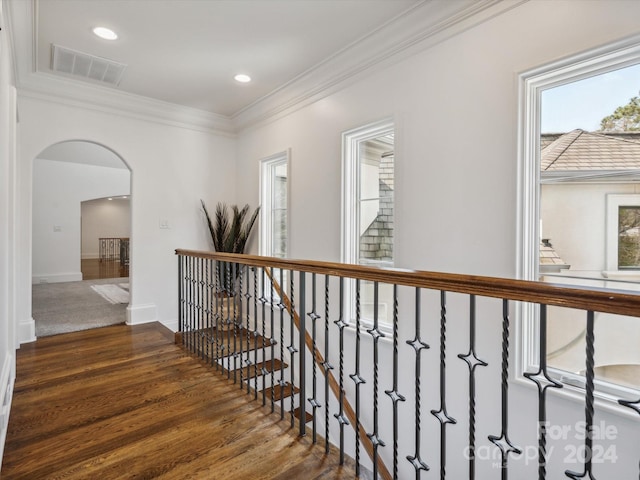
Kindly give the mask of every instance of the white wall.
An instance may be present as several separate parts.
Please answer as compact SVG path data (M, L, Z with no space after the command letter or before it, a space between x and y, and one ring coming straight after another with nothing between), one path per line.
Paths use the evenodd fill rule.
M290 257L340 261L341 132L390 116L396 121L395 258L398 267L510 277L516 274L517 137L518 133L518 73L639 32L640 3L632 1L603 2L581 1L531 1L393 66L371 74L336 93L278 119L244 131L238 138L238 202L256 204L258 197L258 159L291 147L291 174ZM451 353L448 390L450 413L460 421L450 437L459 447L450 448L449 475L453 478L465 478L467 463L459 461L466 438L466 366L454 356L467 349L466 311L461 307L448 336ZM479 405L485 410L478 426L478 438L499 433L499 386L500 312L494 317L481 316L478 350L493 367L478 372ZM637 471L638 420L602 412L597 417L618 427L618 463L598 465L595 473L606 478L631 478ZM511 432L518 432L517 444L536 446L536 390L515 384L511 388ZM583 417L583 403L551 395L550 419L572 424ZM428 319L430 356L437 355L437 309ZM535 474L536 464L519 460L514 478ZM423 445L432 465L437 465L438 446L430 440ZM479 478L493 478L498 474L489 461L480 466ZM412 350L405 345L400 348L402 365L413 365ZM427 413L423 426L433 438L438 422ZM437 388L435 370L430 369L424 391ZM414 470L402 460L400 478L412 478ZM410 390L413 382L408 367L402 377L402 388ZM556 466L565 457L559 450L552 460ZM411 415L402 414L403 425L412 424ZM390 466L389 447L382 454ZM405 339L410 334L404 326Z
M0 0L0 173L0 460L3 454L15 376L16 322L16 314L14 298L16 269L14 260L16 243L14 224L15 218L14 203L15 185L15 167L16 97L10 53L10 42L3 10L4 2Z
M130 262L131 298L128 314L131 323L157 320L175 329L177 318L177 260L174 254L176 248L208 249L207 233L200 209L200 197L210 204L220 201L235 202L235 187L231 179L235 178L235 142L231 137L127 117L104 111L79 107L22 95L19 99L21 124L20 137L20 211L25 215L20 229L25 237L18 260L22 268L31 273L31 207L33 167L34 160L47 146L70 139L91 141L108 147L124 160L132 172L131 232L132 246ZM31 326L31 278L22 278L19 284L22 322ZM168 222L169 229L159 229L160 219Z
M80 267L81 253L81 202L98 197L130 195L130 172L126 169L120 169L42 159L35 159L33 170L33 283L76 281L83 280Z
M113 200L103 199L99 199L82 202L81 207L82 229L82 236L81 255L83 259L94 259L99 258L99 238L126 238L130 236L130 202L129 198L113 197Z

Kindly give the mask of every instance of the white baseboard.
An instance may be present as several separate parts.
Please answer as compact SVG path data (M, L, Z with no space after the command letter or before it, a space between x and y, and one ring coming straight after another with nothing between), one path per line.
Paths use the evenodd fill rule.
M161 322L163 325L175 333L176 332L178 331L178 321L177 319L175 320L165 321Z
M97 252L93 253L85 253L81 254L81 259L99 259L99 253Z
M71 282L78 281L83 281L82 272L70 272L72 273L52 274L34 274L32 277L32 284L53 283Z
M155 304L143 304L139 305L129 305L126 310L127 316L126 324L131 325L142 324L157 321L157 308Z
M35 328L35 322L33 318L28 319L20 322L18 326L18 340L20 344L36 341Z
M8 353L3 360L2 368L0 371L0 470L1 468L3 454L7 431L10 412L12 400L15 377L14 360L14 356Z

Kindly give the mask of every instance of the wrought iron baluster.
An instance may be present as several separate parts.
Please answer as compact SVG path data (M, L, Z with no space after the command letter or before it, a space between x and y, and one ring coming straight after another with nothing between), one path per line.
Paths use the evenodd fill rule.
M539 480L546 480L546 447L547 439L546 430L547 426L546 411L546 397L548 388L562 388L562 384L553 379L549 376L547 364L547 305L540 305L539 328L539 369L535 372L525 372L524 376L535 383L538 389L538 476Z
M379 285L377 281L374 284L374 319L373 328L366 330L372 336L373 342L373 424L374 422L373 432L367 434L373 445L373 474L374 478L378 478L378 447L385 447L385 443L379 436L379 419L378 396L379 366L379 346L378 339L385 336L379 329L379 310L378 306L379 298Z
M253 361L251 361L251 338L255 339L257 330L257 302L256 267L252 267L247 270L247 294L249 294L249 272L252 272L253 295L247 298L247 341L246 345L247 353L248 376L247 383L247 394L250 394L251 376L251 366L253 366L253 378L257 379L257 346L254 346L253 351ZM251 299L253 299L254 313L254 317L253 330L251 324L250 311ZM257 396L257 388L254 388L255 394ZM253 386L257 387L257 383Z
M289 270L290 282L290 307L292 313L289 315L290 327L289 333L290 337L290 344L287 348L289 352L291 365L290 366L290 421L292 429L295 425L294 400L295 393L294 391L295 353L299 352L295 345L294 339L295 337L293 312L295 312L294 293L294 270ZM304 315L302 315L299 322L304 323ZM304 342L304 333L301 327L300 331ZM300 370L300 378L302 383L303 373ZM301 402L302 408L304 408L304 401ZM284 299L284 291L282 296Z
M420 332L421 312L421 305L420 288L416 288L415 293L415 327L414 325L415 336L413 340L408 340L405 342L414 349L416 357L415 362L415 414L414 418L415 430L415 450L413 456L406 456L407 460L411 463L415 470L416 480L420 480L421 471L428 471L429 467L421 458L420 452L421 436L421 421L422 417L421 412L421 350L431 348L421 338Z
M189 307L188 320L189 329L188 338L188 350L193 352L193 345L192 341L193 329L193 266L194 258L190 256L188 264L188 276L189 280L188 285L188 309Z
M210 363L213 359L214 355L212 341L213 336L212 307L211 284L211 272L210 267L212 260L207 258L205 261L205 304L204 306L206 314L206 338L207 358Z
M405 398L398 390L398 314L398 287L395 283L393 286L393 371L393 388L384 392L390 397L393 404L393 479L398 479L398 474L398 401L404 402Z
M183 255L179 255L178 258L178 322L178 331L183 334L184 328L183 324L184 320L184 264L185 258ZM184 335L182 335L181 338L182 343L184 343Z
M231 379L231 357L235 351L232 350L231 337L232 324L233 322L232 316L235 312L232 312L231 303L236 304L233 300L230 283L231 275L231 265L227 262L225 262L225 270L226 276L224 280L227 284L223 286L226 293L226 298L227 302L226 308L227 312L226 317L227 343L226 355L227 363L227 378Z
M299 396L300 411L299 426L299 436L306 436L306 406L304 400L306 396L306 353L305 349L306 329L306 279L305 272L299 271L299 325L299 375L300 379ZM292 419L294 410L293 403L293 378L292 381L292 395L291 399ZM295 312L292 298L291 302L291 311ZM292 283L292 296L293 298L293 281ZM293 279L293 270L291 274ZM292 319L292 328L293 326L293 317Z
M479 366L488 366L486 362L478 358L475 350L476 346L476 299L475 295L470 295L469 342L469 352L466 354L459 354L458 357L466 362L469 369L469 434L468 438L469 464L469 476L470 480L475 479L475 464L476 404L475 377L475 369Z
M329 372L334 368L329 362L329 323L330 307L329 288L329 275L325 275L325 318L324 341L324 361L323 366L325 382L324 381L325 403L325 453L329 453L330 444L329 437Z
M216 353L215 355L216 359L215 366L216 370L220 370L220 362L222 359L223 352L222 347L222 307L220 283L219 281L220 277L220 262L216 260L215 262L214 283L215 319L216 326L214 335L215 337L215 347Z
M281 294L278 305L280 312L280 376L279 380L280 392L280 415L281 420L284 419L284 391L286 384L284 377L284 314L285 306L283 300L282 290L284 284L283 280L284 274L283 269L279 269L280 277ZM274 390L272 387L272 400L274 397Z
M317 399L317 361L318 363L317 348L316 323L321 317L317 312L317 287L316 274L312 272L312 311L308 314L312 322L312 355L313 359L312 366L312 395L308 400L312 409L312 426L313 444L317 443L317 414L316 410L321 406ZM301 412L301 414L306 416L306 412ZM305 351L302 347L301 351Z
M264 340L266 336L266 322L265 315L266 317L265 307L267 300L265 297L265 272L264 267L261 270L261 276L262 292L259 300L261 304L261 326L262 330L261 337L262 363L262 405L266 406L266 385L265 356L265 345ZM273 318L273 301L270 302L271 315ZM273 391L273 377L271 387ZM256 391L257 389L257 377L256 379ZM256 336L256 343L258 340L258 336ZM272 413L273 411L273 401L272 403ZM258 345L256 345L256 350L257 352Z
M259 330L258 329L258 267L252 267L253 277L253 293L254 319L252 336L254 340L253 354L254 378L254 400L257 400L258 391L257 356L258 350L257 339ZM248 393L250 390L250 382L248 382Z
M356 476L360 476L360 416L360 399L361 395L360 388L361 384L366 383L360 374L361 340L360 336L361 318L360 280L356 278L355 289L356 310L355 337L355 373L350 376L355 384L355 409L356 423L354 427L356 441L355 446Z
M575 480L583 478L595 479L592 469L593 451L593 441L594 427L593 423L594 411L594 379L595 375L594 370L595 343L594 330L594 311L587 311L587 325L585 338L586 342L586 359L585 363L586 369L585 375L586 379L585 394L585 421L586 425L585 440L585 460L584 469L582 473L566 470L565 475L569 478Z
M513 445L509 438L508 431L508 377L509 355L509 328L510 324L509 315L509 305L507 299L503 299L502 347L501 394L501 432L500 436L492 435L488 437L490 441L500 449L501 455L501 476L502 480L507 480L508 476L508 457L509 453L514 453L518 455L523 452Z
M203 288L202 271L203 259L198 257L196 264L196 306L197 317L196 326L196 347L199 351L198 354L201 359L204 359L203 331L202 327L203 319L203 309L202 292Z
M339 277L339 318L334 323L339 327L339 385L340 389L339 402L339 412L333 416L339 421L340 435L340 465L344 465L344 426L350 424L344 413L344 334L344 328L349 325L343 320L344 312L344 277Z
M232 276L230 280L230 290L232 291L233 307L233 377L234 384L237 383L237 378L238 370L237 366L238 352L238 338L239 334L238 329L238 316L236 296L237 292L236 292L237 264L233 263L231 267Z
M242 331L243 311L243 286L244 288L243 275L244 265L237 265L236 269L237 281L238 285L237 298L238 309L237 320L238 341L239 345L239 353L236 348L236 356L240 361L239 377L240 383L240 389L243 389L244 371L243 365L244 347L244 336ZM235 372L238 368L234 360L234 383L235 381Z
M440 424L440 476L441 480L446 479L446 426L449 424L457 424L456 419L448 415L446 405L446 324L447 320L446 299L446 291L440 291L440 304L441 308L440 315L440 371L439 375L440 379L440 406L439 410L432 410L431 412L438 420Z
M251 300L253 296L251 293L251 272L253 271L253 267L249 267L245 265L242 268L247 277L247 292L244 294L246 302L245 307L247 313L245 326L247 339L245 351L247 352L247 358L245 362L247 366L247 394L249 394L251 390L251 367L253 366L255 371L255 363L251 359L251 338L254 332L251 329Z
M276 276L271 276L270 281L271 300L270 303L270 333L269 337L270 355L270 360L271 364L269 369L271 382L271 412L273 413L275 409L274 391L275 385L275 346L277 343L275 340L274 322L275 318L274 304L275 294L275 288L273 280ZM262 340L263 344L263 362L264 360L264 343L266 338L266 332Z

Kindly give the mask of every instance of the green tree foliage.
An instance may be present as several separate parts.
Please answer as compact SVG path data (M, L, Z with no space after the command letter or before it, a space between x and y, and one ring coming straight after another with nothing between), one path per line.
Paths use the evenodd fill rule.
M601 130L604 131L617 132L636 131L640 131L640 96L636 96L631 98L629 102L626 105L618 107L611 115L604 117L601 121Z

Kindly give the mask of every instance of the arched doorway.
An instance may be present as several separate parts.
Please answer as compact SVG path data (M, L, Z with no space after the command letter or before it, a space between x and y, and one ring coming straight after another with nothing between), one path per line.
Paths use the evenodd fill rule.
M131 190L131 171L122 158L112 150L95 142L74 140L57 143L46 148L33 161L32 218L32 316L35 322L35 332L37 337L63 333L125 322L129 299L128 256L131 228L130 202ZM86 263L100 263L101 245L105 238L110 244L110 256L107 260L112 268L101 268L88 274ZM122 263L123 269L113 268Z

